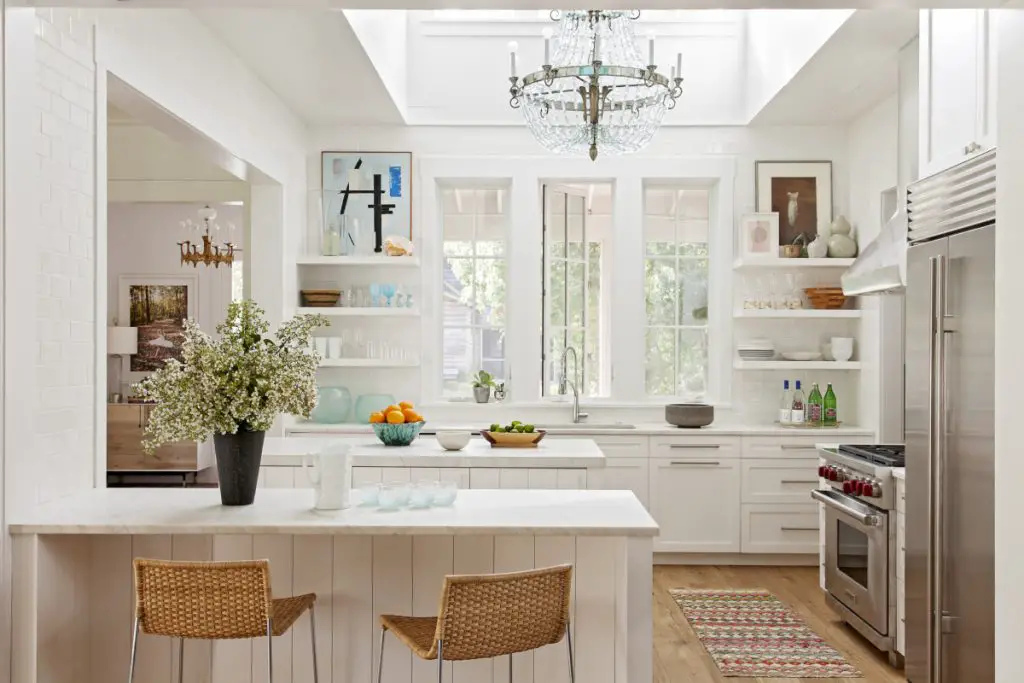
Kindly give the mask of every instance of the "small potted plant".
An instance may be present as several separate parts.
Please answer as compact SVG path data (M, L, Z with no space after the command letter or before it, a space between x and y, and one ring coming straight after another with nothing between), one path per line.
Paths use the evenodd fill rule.
M328 323L323 315L300 315L282 324L274 337L269 336L263 310L251 300L230 303L225 321L218 326L216 339L203 332L193 320L186 320L182 362L172 360L134 387L144 399L156 402L147 426L144 446L148 452L165 443L184 440L202 442L213 436L221 497L223 505L250 505L254 499L265 434L279 414L289 413L308 418L317 401L316 370L321 358L309 348L312 329Z
M495 383L492 375L485 371L481 370L473 377L473 389L474 397L477 403L485 403L489 402L491 390Z

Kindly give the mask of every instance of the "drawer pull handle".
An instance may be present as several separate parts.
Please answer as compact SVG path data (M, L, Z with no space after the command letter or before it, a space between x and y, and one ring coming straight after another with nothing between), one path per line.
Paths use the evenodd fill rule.
M717 466L721 465L719 461L671 461L670 464L672 466Z
M721 447L719 444L702 445L692 444L670 444L670 449L717 449Z
M805 484L816 485L819 483L817 479L811 480L799 480L785 479L780 482L782 484Z
M819 527L794 527L784 526L780 528L783 531L815 531L815 532L819 531Z
M784 444L779 447L783 450L807 450L816 451L816 447L808 445L802 445Z

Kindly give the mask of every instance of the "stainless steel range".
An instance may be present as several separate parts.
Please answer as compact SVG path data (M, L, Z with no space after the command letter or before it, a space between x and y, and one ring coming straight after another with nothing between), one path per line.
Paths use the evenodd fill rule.
M878 648L887 652L894 663L898 660L895 647L896 625L896 552L896 495L892 469L904 466L904 447L881 445L844 445L819 451L824 462L819 469L819 476L828 487L812 492L811 497L825 505L825 584L828 602L842 618Z

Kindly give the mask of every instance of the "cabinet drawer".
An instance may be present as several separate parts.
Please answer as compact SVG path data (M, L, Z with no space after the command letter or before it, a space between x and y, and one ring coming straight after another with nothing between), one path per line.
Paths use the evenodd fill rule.
M755 459L742 461L742 503L789 503L802 504L810 501L810 492L818 487L819 481L817 474L818 460L814 458L793 458L789 459Z
M819 524L817 504L812 503L796 505L780 505L746 504L742 505L741 553L814 554L819 551Z
M739 458L741 453L741 443L739 438L727 438L695 435L680 437L652 437L650 443L650 458L683 459L691 458L730 459Z
M649 454L649 439L645 436L594 436L593 439L607 458L647 458Z
M819 434L814 436L758 437L747 437L743 439L743 458L769 458L773 459L790 458L818 458L818 452L815 444L823 441L823 437Z
M593 478L594 483L591 488L607 490L631 490L645 507L649 510L649 461L645 458L621 457L606 457L604 468L595 469L588 472L588 477Z

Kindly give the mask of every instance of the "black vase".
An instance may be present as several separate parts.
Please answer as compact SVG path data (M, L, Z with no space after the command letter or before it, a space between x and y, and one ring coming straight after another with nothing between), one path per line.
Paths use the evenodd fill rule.
M244 426L240 426L236 434L215 434L214 440L220 491L222 504L226 506L239 506L252 504L255 496L265 435L265 431L251 431Z

